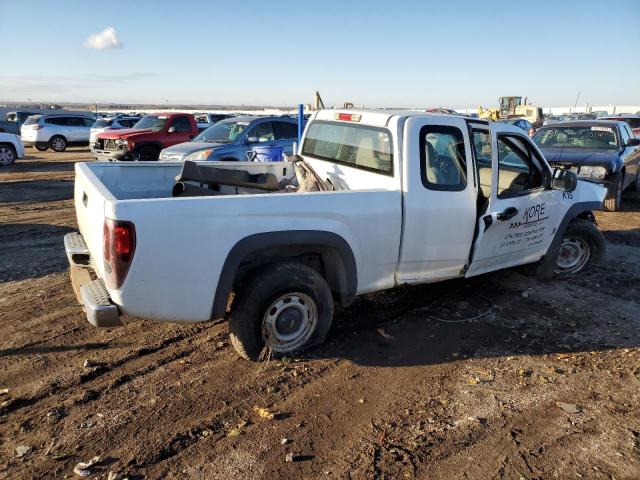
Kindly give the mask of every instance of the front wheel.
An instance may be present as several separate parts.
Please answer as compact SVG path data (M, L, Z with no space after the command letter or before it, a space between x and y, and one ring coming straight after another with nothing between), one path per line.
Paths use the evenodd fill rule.
M49 146L42 146L35 145L36 150L43 152L49 149Z
M12 145L0 145L0 165L7 166L13 165L16 159L16 151Z
M284 262L266 266L261 270L245 285L239 289L232 305L229 323L229 329L231 342L238 353L244 358L255 361L260 359L263 352L279 355L290 355L303 349L321 343L325 338L331 325L333 314L333 299L327 283L319 273L305 265L293 262Z
M137 157L138 161L154 161L158 160L158 152L156 148L150 147L144 147L139 150Z
M603 235L593 223L587 220L581 219L575 219L568 226L561 240L556 260L556 264L554 273L558 276L578 273L591 267L600 262L604 255L605 249L605 241Z
M623 173L621 172L610 175L610 186L607 192L607 195L604 200L603 205L605 211L611 211L609 212L618 211L621 207L622 202L623 182Z

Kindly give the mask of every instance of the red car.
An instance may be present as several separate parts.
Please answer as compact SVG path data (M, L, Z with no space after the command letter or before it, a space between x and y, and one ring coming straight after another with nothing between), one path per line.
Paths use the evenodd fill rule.
M598 118L601 120L610 120L623 121L627 123L630 127L637 138L640 138L640 115L626 114L621 115L610 116Z
M91 145L91 151L94 158L99 161L153 161L157 160L162 149L181 143L188 142L200 132L192 114L171 112L169 113L156 113L145 116L130 129L125 129L102 132L97 135L95 143Z

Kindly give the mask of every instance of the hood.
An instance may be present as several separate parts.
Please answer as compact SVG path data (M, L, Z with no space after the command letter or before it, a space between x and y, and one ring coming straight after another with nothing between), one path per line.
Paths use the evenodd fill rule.
M105 139L116 139L129 138L136 135L149 133L154 131L147 129L137 129L132 128L128 129L124 129L108 130L104 132L98 133L98 138Z
M620 161L619 156L619 152L616 150L578 149L571 148L567 149L557 148L540 148L543 154L548 163L559 163L594 166L602 166L606 168L611 169Z
M225 143L217 143L201 142L189 141L191 142L186 142L172 146L163 150L163 154L179 155L182 156L190 154L194 152L211 148L217 148L223 146L230 145Z

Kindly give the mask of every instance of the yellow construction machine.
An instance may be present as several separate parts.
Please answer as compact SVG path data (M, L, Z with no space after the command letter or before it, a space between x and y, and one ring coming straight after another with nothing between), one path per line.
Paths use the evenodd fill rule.
M499 97L499 107L486 109L481 106L477 108L479 117L497 121L504 119L517 117L526 119L536 127L542 125L544 119L543 115L542 108L527 103L527 97L515 96Z

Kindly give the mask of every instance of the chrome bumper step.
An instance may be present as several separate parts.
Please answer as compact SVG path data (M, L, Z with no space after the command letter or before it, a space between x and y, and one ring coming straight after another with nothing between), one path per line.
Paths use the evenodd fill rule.
M71 265L84 266L89 266L90 260L90 255L89 250L82 236L79 232L73 232L65 235L64 238L64 244L65 250L68 260Z
M80 287L80 294L86 313L88 322L97 327L114 327L123 325L117 306L111 303L108 291L102 279L98 279L85 284Z

